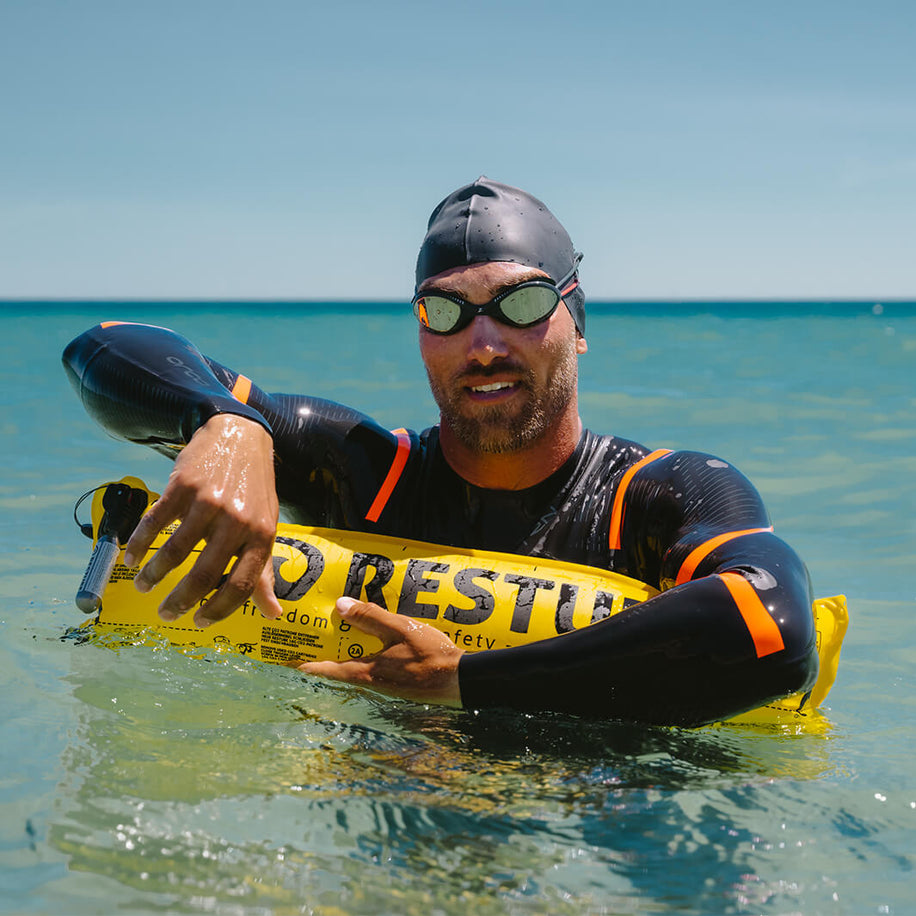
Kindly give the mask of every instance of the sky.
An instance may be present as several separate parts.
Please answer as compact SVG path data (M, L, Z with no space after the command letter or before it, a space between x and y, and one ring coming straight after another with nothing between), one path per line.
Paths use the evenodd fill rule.
M413 2L408 0L0 0L0 298L410 299L416 255L430 210L444 195L482 174L524 188L548 203L585 255L580 276L589 299L916 299L916 8L912 0L769 0L631 0Z

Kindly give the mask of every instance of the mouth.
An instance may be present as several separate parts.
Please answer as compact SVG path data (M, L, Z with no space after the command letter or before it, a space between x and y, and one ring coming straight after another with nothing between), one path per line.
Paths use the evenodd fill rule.
M501 361L489 366L469 366L454 379L456 385L471 402L486 403L494 403L511 399L528 386L526 373L523 367L507 361Z
M466 385L464 389L465 395L471 403L486 404L496 404L506 402L516 397L523 387L519 381L502 380L498 381L490 381Z
M516 387L515 384L507 381L502 381L498 382L493 382L474 386L470 386L470 392L477 394L486 394Z

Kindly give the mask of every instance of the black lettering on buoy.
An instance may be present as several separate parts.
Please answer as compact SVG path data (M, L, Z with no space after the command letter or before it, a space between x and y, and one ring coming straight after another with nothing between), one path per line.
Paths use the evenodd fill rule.
M554 589L555 585L553 581L511 574L505 574L505 581L520 586L517 596L510 628L514 632L523 633L527 632L530 624L530 618L537 589L550 590Z
M569 632L574 629L573 618L579 587L571 583L562 583L560 588L555 617L555 627L558 634Z
M499 577L496 571L479 568L469 568L457 571L454 578L454 585L459 594L470 599L475 603L469 608L462 608L450 603L443 613L444 619L461 624L475 624L480 623L488 619L494 610L495 600L493 593L474 580L481 579L495 581Z
M344 595L350 597L375 603L384 609L388 610L382 589L391 579L395 568L392 560L384 556L354 552L350 564L344 589ZM366 583L367 572L370 568L374 571L372 578Z
M275 542L288 546L301 553L307 560L307 569L297 581L290 582L281 575L280 569L287 561L284 557L273 556L274 582L274 591L277 598L289 601L296 601L303 597L317 581L325 568L325 559L321 552L313 545L305 541L278 535Z
M595 595L595 599L592 612L591 623L595 623L610 616L611 616L614 601L616 597L613 593L598 590Z
M449 564L414 559L410 559L407 564L396 613L416 618L435 619L438 615L438 606L418 601L419 592L434 593L438 591L441 580L428 578L427 573L448 573L450 569Z
M328 628L328 619L317 614L313 617L307 612L300 613L297 620L296 609L286 615L287 622L296 623L301 627L311 627L317 629Z

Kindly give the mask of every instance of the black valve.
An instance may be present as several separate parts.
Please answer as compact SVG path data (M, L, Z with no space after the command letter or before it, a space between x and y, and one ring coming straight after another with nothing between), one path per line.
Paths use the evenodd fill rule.
M146 491L119 482L106 485L102 500L104 512L99 527L97 541L76 597L76 604L86 614L96 613L101 606L103 590L110 579L120 549L130 537L147 507L148 495Z

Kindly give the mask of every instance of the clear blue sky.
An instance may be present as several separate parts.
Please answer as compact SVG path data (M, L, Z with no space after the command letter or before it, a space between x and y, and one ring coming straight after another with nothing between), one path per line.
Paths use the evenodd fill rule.
M804 297L916 298L916 3L908 1L578 0L543 2L368 0L0 0L0 297L407 298L411 293L415 254L431 207L449 191L481 174L528 189L548 202L584 253L583 284L591 298Z

